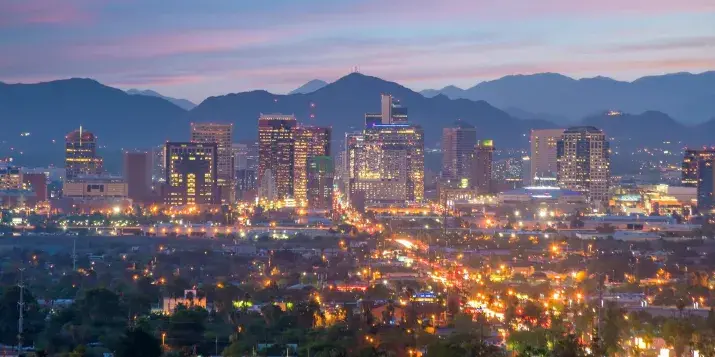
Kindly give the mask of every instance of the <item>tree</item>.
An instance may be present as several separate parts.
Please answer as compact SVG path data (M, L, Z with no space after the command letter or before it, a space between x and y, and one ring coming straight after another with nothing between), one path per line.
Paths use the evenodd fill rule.
M207 314L206 310L199 308L195 308L189 309L180 305L169 319L169 325L166 339L166 343L178 347L192 347L200 344L203 340L203 336L206 329L206 322Z
M121 339L117 348L116 353L116 357L158 357L162 355L162 350L160 342L157 338L142 329L136 328L127 330Z
M569 334L555 344L554 348L552 352L552 357L585 357L586 355L584 348L578 340L576 336L572 334Z

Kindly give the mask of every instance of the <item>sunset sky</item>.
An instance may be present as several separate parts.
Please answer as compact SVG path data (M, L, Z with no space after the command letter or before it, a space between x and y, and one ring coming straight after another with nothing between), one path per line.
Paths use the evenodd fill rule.
M149 88L171 96L187 98L198 102L209 96L260 88L282 94L312 79L335 80L359 65L360 72L398 82L414 89L439 88L451 84L465 87L506 75L545 72L557 72L576 77L603 75L627 81L645 75L682 71L699 72L715 69L715 0L271 0L0 0L0 80L8 83L44 81L72 77L88 77L119 88Z

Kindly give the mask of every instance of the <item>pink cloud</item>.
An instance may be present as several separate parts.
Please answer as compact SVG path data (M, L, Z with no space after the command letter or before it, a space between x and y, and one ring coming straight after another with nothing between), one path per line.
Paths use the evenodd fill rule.
M558 0L511 0L507 1L491 0L393 0L389 1L377 0L369 0L358 5L353 9L354 13L370 14L379 18L382 14L396 21L434 20L441 21L463 21L473 19L488 20L517 20L567 15L575 15L583 17L597 17L636 13L642 15L654 15L676 13L695 13L715 11L715 1L709 0L688 0L684 1L664 0L602 0L598 1ZM397 12L401 16L393 16Z
M6 27L16 25L51 25L80 24L89 22L92 18L92 14L76 2L68 1L45 1L23 0L6 0L0 3L0 27Z
M253 45L257 45L282 38L289 35L295 35L296 30L280 29L258 31L250 30L198 30L173 33L153 34L105 40L98 44L93 43L76 46L76 50L83 55L103 57L128 58L149 58L182 54L213 53L234 50Z

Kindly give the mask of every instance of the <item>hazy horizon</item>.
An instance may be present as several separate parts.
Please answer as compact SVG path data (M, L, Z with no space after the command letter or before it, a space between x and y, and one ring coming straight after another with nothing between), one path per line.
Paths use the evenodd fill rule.
M336 80L357 65L362 73L397 82L417 91L455 85L464 88L508 75L553 72L576 78L605 76L620 80L631 80L648 75L712 70L715 62L715 3L710 0L693 0L685 2L628 0L587 3L562 0L497 2L482 0L395 0L388 2L376 0L321 0L262 2L216 1L198 6L194 1L178 0L170 4L113 0L71 0L54 3L40 0L10 0L0 3L0 45L5 50L0 62L0 82L35 82L74 77L91 78L116 88L152 89L164 95L199 102L209 96L258 89L284 94L313 79Z

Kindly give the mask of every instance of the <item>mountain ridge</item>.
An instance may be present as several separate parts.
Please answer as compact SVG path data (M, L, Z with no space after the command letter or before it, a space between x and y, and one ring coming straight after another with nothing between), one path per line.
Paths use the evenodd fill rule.
M180 98L176 98L165 96L153 90L147 89L143 90L137 89L132 88L125 91L131 95L141 95L162 98L183 109L188 111L194 108L196 104L189 100Z
M704 122L715 116L715 70L698 73L680 72L661 75L646 76L630 81L621 81L602 76L576 79L557 73L540 73L528 75L512 75L493 80L481 82L469 88L457 91L452 88L448 91L428 89L420 92L430 97L441 92L451 98L484 99L500 109L517 108L526 112L549 114L558 117L566 117L573 121L593 114L601 110L612 109L638 113L650 110L660 111L677 118L684 123L695 124Z

